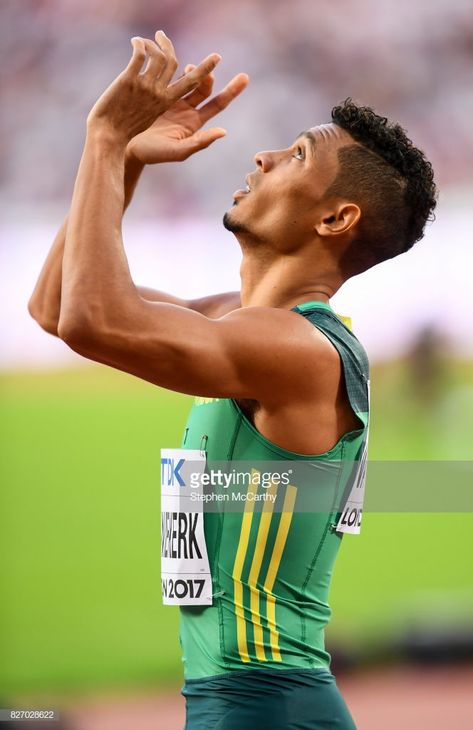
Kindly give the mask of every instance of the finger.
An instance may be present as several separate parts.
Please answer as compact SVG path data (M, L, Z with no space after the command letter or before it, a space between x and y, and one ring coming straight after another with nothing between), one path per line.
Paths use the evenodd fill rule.
M175 81L167 88L171 99L175 101L196 88L206 76L212 72L221 59L219 55L214 53L205 58L200 64L191 71Z
M174 47L170 39L165 35L164 31L160 30L155 33L156 42L166 56L167 62L166 67L160 76L160 82L167 87L175 73L178 65L175 52Z
M223 90L212 99L199 110L200 117L203 124L217 114L225 109L247 86L249 82L249 78L247 74L241 73L236 76L225 86Z
M182 72L179 77L180 78L182 78L188 73L195 68L196 68L196 66L192 64L187 64Z
M167 59L165 54L161 48L155 43L149 39L144 39L145 48L148 54L149 58L147 66L144 71L144 73L153 79L161 75L167 64Z
M143 39L139 37L134 37L130 39L133 49L132 56L125 70L125 71L135 75L139 74L146 58L146 53L145 44Z
M212 73L206 76L202 81L198 87L186 97L186 103L195 108L209 97L212 93L215 79L215 75Z
M180 143L181 152L180 153L180 159L185 160L191 155L210 146L212 143L226 135L226 130L222 128L212 128L207 130L196 132L190 137Z

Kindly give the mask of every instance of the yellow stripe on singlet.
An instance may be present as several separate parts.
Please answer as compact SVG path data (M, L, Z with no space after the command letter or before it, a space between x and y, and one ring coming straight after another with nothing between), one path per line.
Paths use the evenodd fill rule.
M266 598L267 623L270 634L270 649L274 661L282 661L279 646L279 634L276 627L276 598L272 592L282 558L292 519L297 490L296 486L288 485L285 496L280 520L263 588ZM241 660L246 663L250 662L247 640L247 624L244 611L242 572L248 548L254 510L254 498L259 488L254 482L259 474L254 468L251 472L251 481L249 485L236 556L232 576L234 584L234 596L238 649ZM267 500L264 504L256 540L255 550L250 568L248 583L250 591L250 609L253 628L256 657L259 661L267 661L264 644L263 630L260 611L260 590L256 587L266 548L275 500ZM277 484L271 483L268 493L273 495L277 494Z
M273 550L265 581L263 586L264 590L267 595L266 603L267 609L267 621L270 632L270 644L273 661L282 661L279 645L279 633L276 627L276 598L272 592L282 557L292 519L295 501L297 493L297 488L292 485L288 485L286 491L283 507Z
M253 484L254 475L258 473L254 468L251 472L251 478L247 494L247 498L243 515L239 541L232 575L234 586L234 595L235 611L237 627L237 642L239 654L242 662L250 662L250 658L248 653L246 629L246 622L244 614L243 595L243 586L241 578L244 563L247 551L254 509L254 498L248 499L249 495L255 495L257 491L257 484Z
M277 484L271 482L270 486L265 490L271 498L264 502L262 513L256 540L254 556L251 565L248 582L250 590L250 607L253 626L255 650L258 661L268 661L264 649L263 629L261 624L260 607L260 593L257 584L266 546L277 490Z

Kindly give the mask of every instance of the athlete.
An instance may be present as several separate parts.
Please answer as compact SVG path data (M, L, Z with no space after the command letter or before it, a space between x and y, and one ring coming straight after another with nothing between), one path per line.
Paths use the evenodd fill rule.
M188 454L209 462L280 462L282 471L290 461L308 467L315 495L324 483L330 507L311 511L297 510L299 484L272 479L265 485L253 478L244 488L244 507L239 511L165 512L162 560L171 566L170 578L163 578L164 598L181 604L181 641L184 657L187 730L296 729L352 730L355 725L334 681L324 643L324 628L329 618L328 593L333 566L344 532L358 532L369 413L369 376L367 356L355 336L330 306L329 299L348 278L408 250L421 236L435 206L436 194L431 165L398 126L349 100L332 110L332 121L303 131L287 149L257 153L254 167L224 218L224 226L234 233L242 249L241 291L191 301L135 286L130 276L121 235L122 218L144 164L182 160L225 134L219 127L202 132L202 126L237 97L249 80L241 73L212 98L213 70L221 58L214 53L173 81L178 64L171 41L160 30L154 40L133 37L131 62L100 97L88 116L86 140L68 216L54 243L29 304L30 312L44 329L59 336L78 353L166 388L197 396L185 430L179 460L170 470L177 478ZM254 504L262 493L270 496L259 511ZM189 568L191 559L202 575L195 580Z

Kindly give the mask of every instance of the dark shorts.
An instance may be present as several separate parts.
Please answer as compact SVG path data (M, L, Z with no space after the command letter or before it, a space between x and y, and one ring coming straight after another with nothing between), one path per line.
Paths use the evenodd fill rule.
M248 670L201 679L187 680L181 693L186 699L186 721L185 730L356 730L356 727L331 673L324 669L295 670L274 671L264 670Z

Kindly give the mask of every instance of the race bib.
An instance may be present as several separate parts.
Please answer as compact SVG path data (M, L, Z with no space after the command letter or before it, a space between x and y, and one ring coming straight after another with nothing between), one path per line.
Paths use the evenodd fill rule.
M336 531L345 533L356 534L360 534L364 499L366 479L369 426L368 427L361 457L357 464L357 470L354 477L352 486L346 501L343 507L342 513L337 525ZM367 383L368 413L370 409L370 382L368 379Z
M203 500L195 497L203 492L201 476L205 469L207 455L199 450L175 449L161 449L161 575L163 604L168 605L212 605L212 582L205 539L204 528Z
M366 477L367 455L367 440L360 460L357 464L357 469L351 489L344 505L342 513L336 528L337 532L356 534L360 534L364 499Z

